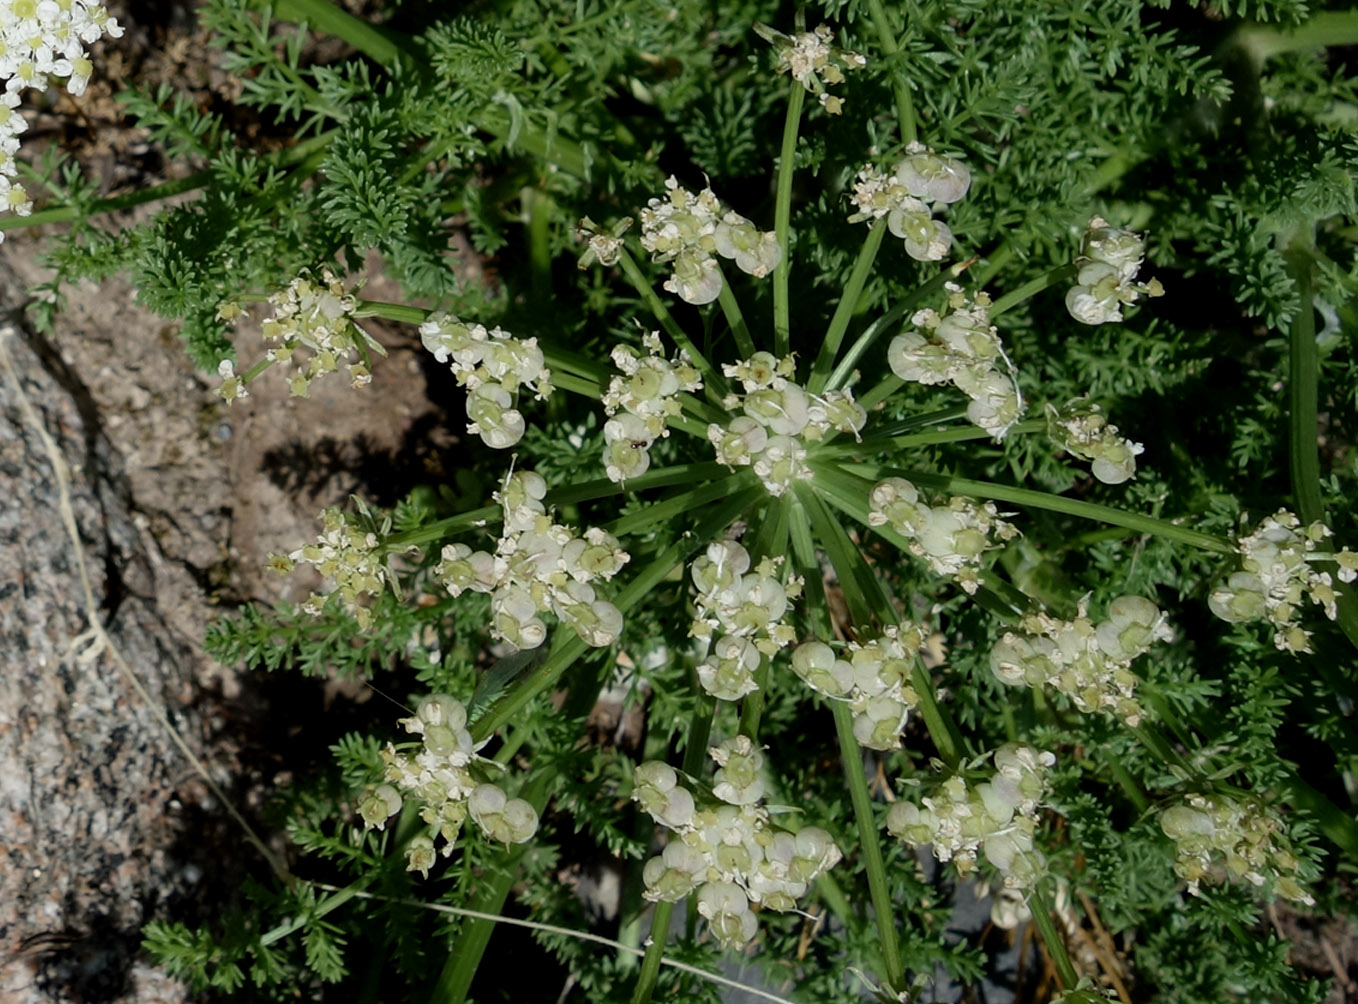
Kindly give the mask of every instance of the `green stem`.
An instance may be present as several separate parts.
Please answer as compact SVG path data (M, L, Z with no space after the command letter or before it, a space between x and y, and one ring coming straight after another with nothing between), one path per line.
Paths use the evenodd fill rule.
M908 144L917 140L917 131L911 93L904 74L898 66L892 71L892 84L896 105L902 143ZM869 0L869 10L881 50L888 61L899 52L895 36L881 0Z
M880 949L887 969L886 979L893 991L905 991L905 978L894 921L894 910L887 881L884 862L878 836L878 826L871 804L862 752L853 733L852 712L843 701L830 701L843 764L853 806L860 846L880 941Z
M750 472L743 470L735 474L728 474L716 481L694 489L685 489L666 499L651 504L614 521L606 528L618 538L637 533L654 525L667 522L679 515L696 509L710 502L729 496L751 481Z
M719 303L733 334L739 351L746 360L755 353L755 346L737 301L729 284L724 275L719 296Z
M1300 302L1290 330L1289 423L1289 451L1291 486L1298 514L1303 524L1327 521L1322 493L1317 431L1319 422L1318 407L1319 356L1316 338L1312 272L1314 260L1310 227L1295 236L1284 252L1291 273L1297 286ZM1358 597L1351 586L1340 586L1338 590L1338 623L1353 644L1358 646ZM1329 550L1328 541L1319 546Z
M1301 521L1307 524L1324 519L1325 513L1320 488L1320 475L1317 439L1318 411L1318 358L1311 284L1311 260L1304 247L1293 246L1286 252L1289 268L1297 285L1300 302L1290 332L1290 376L1289 380L1290 416L1289 424L1291 485Z
M823 458L856 453L868 454L889 450L898 450L922 446L993 438L991 433L978 427L963 427L902 435L866 438L858 443L841 442L814 448L811 457ZM1049 425L1045 419L1035 419L1016 424L1009 429L1007 435L1012 436L1045 431Z
M463 1004L496 925L494 920L479 917L465 921L447 958L435 985L426 999L434 1004ZM473 908L482 914L498 917L503 911L504 904L518 876L517 865L527 848L517 847L502 854ZM531 781L521 795L540 815L547 801L549 776L544 772Z
M854 371L854 366L871 345L892 327L909 311L921 302L943 288L944 284L960 276L975 262L974 258L955 264L939 273L932 279L918 287L870 325L854 343L834 370L825 386L834 389L845 385ZM894 386L901 386L898 380Z
M213 181L213 171L201 171L192 175L128 193L96 201L84 208L70 205L47 208L33 213L26 217L0 216L0 232L21 227L34 227L52 223L65 222L102 213L118 211L161 200L205 187ZM261 164L277 167L291 167L323 151L336 133L332 130L260 159Z
M1325 47L1358 44L1358 11L1324 11L1316 13L1302 25L1285 29L1274 28L1258 24L1246 24L1236 31L1235 40L1254 60L1257 65L1276 55L1288 52L1310 50Z
M631 1004L649 1004L655 987L676 903L667 901L657 902L652 915L651 930L641 968L631 999Z
M810 394L819 394L824 387L848 326L858 307L864 285L880 248L886 228L884 219L879 219L874 224L859 254L832 319L814 364L808 386Z
M684 351L703 375L706 385L720 394L724 393L725 383L724 377L703 354L675 320L641 271L633 257L624 247L620 251L618 263L627 278L675 344Z
M335 6L327 0L278 0L275 11L280 18L294 22L305 21L310 28L346 41L360 52L382 65L391 66L403 56L416 57L416 52L395 42L387 33Z
M916 656L912 672L912 681L919 698L919 709L927 730L939 753L940 757L950 770L957 770L961 763L963 743L961 733L952 716L938 703L933 682L920 659Z
M1026 301L1040 292L1052 286L1068 282L1074 278L1076 270L1073 265L1068 264L1057 267L1031 280L1015 290L996 299L987 310L992 320L1013 307Z
M789 250L791 198L798 130L806 91L798 81L791 80L790 90L778 170L775 210L775 230L780 251L779 263L774 272L774 354L781 358L790 351L790 313L789 290L790 257Z
M1052 905L1045 891L1040 883L1030 891L1028 904L1039 935L1052 959L1064 989L1072 989L1078 984L1078 976L1066 950L1064 943L1052 920Z

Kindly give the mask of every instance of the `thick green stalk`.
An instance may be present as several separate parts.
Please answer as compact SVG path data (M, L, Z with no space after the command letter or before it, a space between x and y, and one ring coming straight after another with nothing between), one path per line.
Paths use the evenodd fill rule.
M791 80L778 172L775 209L775 230L780 251L780 261L774 272L774 354L780 358L790 352L790 314L789 287L790 258L789 249L791 198L798 130L806 91L798 81Z
M905 978L894 920L894 909L886 877L885 866L878 837L878 826L872 807L861 750L853 733L852 712L843 701L830 701L831 708L857 825L860 849L868 879L869 889L879 936L881 952L887 969L886 978L893 992L906 990Z
M1311 277L1312 260L1304 247L1295 245L1286 251L1289 269L1297 285L1299 304L1290 332L1289 423L1289 453L1291 485L1298 513L1304 524L1324 520L1325 510L1320 488L1320 471L1317 435L1319 371Z
M892 75L892 86L895 99L902 143L908 144L917 140L917 132L912 97L905 75L898 67ZM884 55L889 61L899 50L896 38L881 0L869 0L868 7L873 24L878 37L878 43Z
M1052 904L1040 882L1029 893L1029 907L1037 930L1052 959L1064 989L1073 989L1078 982L1078 976L1066 950L1065 945L1052 920Z
M518 877L516 867L526 848L518 847L503 853L497 867L490 872L481 895L472 908L485 915L465 922L432 990L426 999L433 1004L463 1004L496 924L487 917L500 915L511 888ZM528 801L540 815L549 795L549 776L545 771L530 781L520 796Z
M755 346L741 310L728 281L724 275L719 296L719 303L730 327L738 349L743 358L747 359L755 353Z
M379 64L389 66L404 56L415 56L414 51L394 41L393 37L361 19L349 14L326 0L278 0L275 10L279 17L291 21L305 21L308 26L322 33L342 39Z
M960 731L952 716L938 703L932 679L920 659L916 656L912 672L912 681L919 698L919 709L927 730L939 753L940 757L950 770L956 770L961 763L963 742Z
M988 309L989 316L992 320L1012 308L1022 303L1051 286L1069 282L1074 278L1076 270L1073 265L1067 264L1054 268L1031 280L1017 289L994 300Z
M653 994L676 904L668 901L656 902L652 917L651 930L641 968L631 999L631 1004L649 1004Z
M849 324L858 307L864 285L880 248L886 229L884 218L874 223L862 247L831 321L819 352L816 358L808 384L810 394L819 394L826 385L827 379Z
M1254 23L1243 25L1236 31L1233 41L1251 55L1257 66L1276 55L1294 51L1312 50L1324 47L1358 44L1358 10L1317 12L1303 24L1292 28L1280 28Z
M1289 462L1292 493L1302 523L1327 522L1321 487L1318 441L1318 411L1319 356L1316 337L1312 287L1313 258L1309 228L1306 233L1297 235L1285 252L1290 272L1296 282L1300 302L1290 330L1289 421ZM1338 623L1353 644L1358 645L1358 601L1351 586L1340 586L1338 592Z

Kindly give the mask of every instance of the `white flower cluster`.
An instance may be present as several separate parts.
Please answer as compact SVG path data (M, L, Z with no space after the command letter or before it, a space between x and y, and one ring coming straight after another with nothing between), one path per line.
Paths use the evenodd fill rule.
M439 363L448 363L459 384L467 389L466 409L469 420L467 432L479 435L486 445L495 449L505 449L518 443L525 431L525 420L515 406L518 391L525 386L534 391L537 400L543 400L552 393L551 376L535 338L517 339L497 327L489 330L480 324L466 324L453 316L438 312L419 326L422 343Z
M1076 620L1066 621L1041 613L1027 615L1021 623L1024 634L1007 632L991 651L990 664L995 677L1012 686L1050 687L1068 696L1081 712L1107 711L1134 727L1141 722L1142 709L1135 696L1138 679L1129 667L1132 661L1149 650L1157 640L1171 640L1173 636L1162 613L1151 600L1127 594L1111 601L1106 619L1095 625L1081 603Z
M1200 895L1200 883L1214 880L1213 859L1221 860L1226 878L1244 880L1257 888L1271 882L1273 892L1290 901L1313 905L1315 901L1297 879L1298 860L1275 839L1281 827L1279 820L1255 799L1236 800L1223 795L1192 794L1161 812L1160 823L1163 831L1176 845L1175 872L1187 881L1191 895Z
M915 486L905 479L894 477L877 483L870 492L868 521L870 526L888 525L897 533L907 538L910 551L927 562L935 573L955 578L967 594L974 594L979 584L979 571L983 553L992 547L991 535L1002 541L1010 540L1019 534L1014 526L1001 518L993 502L979 503L963 497L953 497L944 505L932 506L922 501Z
M1047 789L1046 773L1056 760L1053 754L1011 741L993 752L994 776L972 786L959 774L946 779L932 795L921 799L921 805L902 800L893 803L887 814L887 831L911 847L930 843L939 862L954 861L960 877L966 878L974 868L979 851L983 851L988 862L1002 875L1006 888L1031 887L1044 873L1044 859L1032 840L1037 826L1037 811Z
M599 648L615 642L623 627L622 615L615 605L599 597L592 583L610 580L630 558L614 536L598 528L588 528L582 537L571 528L554 522L541 501L548 490L544 479L533 472L512 472L495 498L503 508L503 528L495 552L475 551L465 544L444 545L434 572L454 598L467 590L491 594L491 634L517 649L535 649L544 642L548 630L539 615L549 612L573 628L585 643Z
M834 390L815 397L789 379L795 373L795 361L791 355L780 359L762 350L744 361L723 366L724 375L739 380L745 395L729 394L722 404L733 413L740 407L745 412L724 425L710 423L707 432L719 462L729 467L751 466L771 495L782 496L796 480L812 477L805 444L823 439L832 430L857 436L867 420L866 411L854 401L850 390Z
M284 289L267 298L275 314L262 322L261 329L265 341L274 344L266 353L267 362L293 368L289 381L291 396L308 397L311 381L338 369L340 362L346 362L352 385L356 387L370 383L371 375L366 362L367 349L385 355L385 350L353 321L357 299L328 267L322 269L319 283L306 269ZM218 370L223 382L217 393L228 402L248 396L243 377L237 376L230 360L223 360ZM233 321L243 313L238 304L225 302L218 310L218 319ZM299 351L307 353L304 362L293 359Z
M0 82L4 82L0 100L0 208L26 217L32 212L32 202L23 186L14 180L18 174L15 156L20 146L19 136L27 130L27 123L18 109L23 91L30 88L42 91L49 87L50 78L65 78L68 92L79 97L84 91L94 68L85 49L104 35L120 38L124 31L103 5L82 0L6 0L0 4Z
M951 383L972 399L967 410L968 420L1000 440L1023 413L1023 402L1014 377L1014 368L1003 349L996 327L990 324L988 309L990 299L983 291L969 301L959 286L948 282L949 310L944 316L929 308L916 312L910 319L918 330L903 332L891 341L886 358L893 373L901 380L929 385Z
M817 95L820 104L830 114L841 114L844 100L828 93L826 87L844 82L844 71L861 69L867 65L867 59L860 54L840 49L830 44L834 34L827 25L820 25L814 31L788 36L762 24L755 24L755 30L766 41L775 46L778 73L788 73L809 92Z
M800 596L801 580L791 577L785 586L776 573L781 560L765 556L751 572L751 556L741 545L733 541L712 542L694 561L689 572L698 592L691 634L705 644L715 641L697 666L698 679L706 692L721 700L734 701L758 689L754 676L762 657L771 657L795 640L795 631L782 620L789 607L789 601Z
M679 185L676 178L672 176L666 180L667 198L653 198L641 212L641 243L656 262L673 262L673 275L665 281L663 288L691 304L699 305L711 302L720 295L723 279L715 255L732 259L741 270L756 277L764 277L781 262L781 251L775 233L759 231L752 222L731 210L722 215L720 203L709 187L696 195Z
M1317 550L1317 544L1332 535L1330 529L1318 521L1303 529L1297 516L1284 509L1265 519L1253 533L1236 542L1241 556L1241 570L1233 573L1209 595L1209 606L1216 615L1233 623L1267 618L1277 628L1273 640L1278 649L1294 652L1310 652L1309 634L1297 621L1304 596L1322 607L1330 620L1337 618L1337 596L1330 573L1317 570L1311 562L1332 561L1338 564L1338 578L1347 584L1358 578L1358 553L1344 549L1334 553Z
M365 604L367 598L377 595L393 579L379 552L379 534L363 526L338 508L325 508L320 515L323 529L315 544L307 545L286 555L270 555L270 566L280 573L290 573L298 562L312 565L326 578L332 580L346 610L364 630L370 626L372 614ZM314 592L301 607L311 616L319 616L328 597ZM383 535L390 530L389 516L380 528Z
M676 833L659 856L649 859L643 868L644 898L675 903L696 890L698 912L707 920L713 936L723 947L739 947L751 941L758 929L752 906L783 912L792 910L817 877L840 861L842 854L827 832L811 825L794 834L770 828L768 812L757 804L763 795L763 754L748 737L740 735L712 747L708 753L719 766L713 779L713 793L721 802L698 809L691 793L680 785L677 771L660 761L648 761L635 768L632 798L659 823Z
M650 464L649 449L656 439L668 435L668 420L681 412L679 394L702 389L702 380L683 352L672 360L665 360L658 332L643 336L643 345L649 352L644 357L628 346L619 345L612 350L612 360L623 375L613 377L602 401L610 420L604 424L606 474L614 482L624 482L645 472Z
M479 781L471 769L479 748L466 728L467 716L464 704L447 694L433 694L421 700L413 717L399 721L406 731L423 739L418 751L403 754L390 742L381 754L386 783L367 792L357 808L366 828L383 828L387 819L402 807L402 791L423 803L420 815L431 831L414 837L407 844L407 868L426 877L435 860L434 838L442 839L441 855L450 856L468 814L490 839L506 844L525 843L538 831L538 814L526 800L508 797L498 785Z
M1070 402L1060 410L1050 404L1045 407L1049 434L1068 452L1081 459L1092 462L1091 472L1097 480L1110 485L1120 484L1135 476L1137 456L1144 452L1144 446L1120 435L1117 427L1108 422L1098 405L1079 399Z
M1101 217L1095 216L1090 221L1082 241L1080 254L1075 260L1078 284L1068 291L1065 301L1068 312L1081 323L1093 325L1122 321L1121 307L1135 302L1141 294L1157 298L1165 293L1159 280L1153 278L1145 283L1134 282L1144 257L1144 241L1137 234L1109 226Z
M848 218L851 223L871 221L886 217L888 229L894 236L903 239L906 251L911 257L921 261L936 261L945 258L951 247L953 237L949 227L932 216L939 206L959 202L968 192L971 177L967 167L955 159L939 155L915 141L906 148L907 155L889 176L870 164L859 171L851 199L858 211Z
M912 681L912 670L922 644L922 634L918 628L889 626L881 637L864 643L850 642L844 657L840 657L828 644L817 640L804 643L794 651L791 660L792 669L809 687L828 698L847 703L853 713L853 732L860 746L878 750L891 750L900 746L908 715L920 702Z

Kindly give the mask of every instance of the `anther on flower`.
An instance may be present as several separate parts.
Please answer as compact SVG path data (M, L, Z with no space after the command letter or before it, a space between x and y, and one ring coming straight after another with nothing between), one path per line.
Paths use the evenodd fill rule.
M1312 906L1315 901L1298 879L1299 862L1280 839L1281 821L1260 801L1253 798L1238 799L1216 794L1192 794L1163 810L1159 821L1163 832L1176 843L1175 872L1187 881L1190 894L1199 896L1202 882L1214 883L1224 880L1240 880L1292 901Z
M995 772L988 780L972 783L960 775L952 775L918 803L902 799L893 803L887 814L887 831L909 846L930 845L938 861L953 861L960 876L966 878L974 868L981 852L1000 875L1008 888L1030 888L1045 872L1045 861L1034 845L1038 810L1046 791L1046 773L1055 762L1054 756L1017 743L1008 743L993 752Z
M489 330L479 324L466 324L453 316L440 313L430 317L419 328L423 345L439 363L447 363L460 385L467 389L466 409L469 420L468 432L479 435L490 448L505 449L518 443L527 428L523 416L517 409L516 394L526 386L541 400L552 394L551 376L535 338L517 339L497 327Z
M1317 569L1314 563L1334 561L1338 567L1337 574L1341 582L1352 582L1358 575L1358 555L1346 548L1336 553L1319 550L1317 545L1332 534L1320 521L1303 528L1297 516L1282 508L1262 522L1252 533L1237 540L1241 570L1232 573L1209 595L1209 607L1218 617L1233 622L1267 619L1275 626L1274 643L1279 650L1310 653L1309 633L1298 622L1304 599L1320 605L1330 620L1338 616L1337 597L1330 573Z
M716 256L731 258L743 271L760 278L780 264L781 252L773 233L760 231L744 217L729 211L724 214L715 194L708 187L696 195L679 185L672 175L666 182L667 198L652 198L640 214L642 227L641 243L656 262L673 264L673 273L662 287L695 306L711 302L720 295L723 281Z
M1110 485L1120 484L1135 476L1137 456L1144 452L1144 447L1120 435L1117 427L1107 421L1098 405L1083 399L1075 399L1059 410L1049 403L1045 408L1049 435L1068 452L1081 459L1092 462L1091 470L1096 479Z
M1141 723L1143 711L1136 697L1138 679L1131 669L1131 662L1149 650L1157 641L1172 639L1172 633L1156 605L1141 596L1120 596L1110 604L1107 618L1098 624L1090 620L1082 603L1074 620L1067 621L1042 613L1029 615L1021 621L1022 633L1006 632L990 653L991 671L1003 682L1013 686L1048 687L1065 694L1082 713L1109 712L1134 727Z
M768 26L758 23L753 27L759 36L774 46L778 73L788 73L809 92L816 95L820 104L830 114L841 114L844 100L827 92L826 87L844 82L844 71L858 70L866 66L868 60L860 54L837 48L831 44L833 33L827 25L820 25L814 31L788 36Z
M930 505L922 501L913 484L901 478L890 478L876 484L869 493L869 526L887 526L908 540L909 551L927 562L935 573L954 578L967 593L974 593L979 585L979 573L983 554L994 546L991 537L1005 542L1018 535L1017 529L1002 518L992 502L978 503L963 497L952 497L946 504Z
M502 533L494 552L474 551L466 544L446 544L433 571L454 598L467 590L491 593L491 629L494 636L517 649L538 648L547 638L547 627L541 616L549 613L571 627L588 645L601 647L614 643L621 632L624 619L615 605L598 595L593 584L612 579L630 558L613 535L594 527L578 535L573 528L554 522L542 501L547 489L544 479L532 472L516 471L509 475L497 497L503 512Z
M918 310L911 319L915 329L896 336L889 346L887 356L890 369L901 380L931 385L951 382L971 398L967 418L999 441L1022 415L1023 401L1017 386L1015 369L1003 350L996 327L989 323L989 298L983 291L970 300L958 285L949 282L944 287L949 291L948 312L942 315L931 309Z
M1157 278L1144 283L1135 282L1144 254L1144 243L1141 237L1131 232L1112 227L1100 217L1095 216L1090 221L1082 240L1080 254L1076 257L1077 285L1069 290L1065 300L1068 312L1079 322L1091 325L1122 321L1121 307L1135 302L1143 294L1152 297L1162 296L1165 290Z

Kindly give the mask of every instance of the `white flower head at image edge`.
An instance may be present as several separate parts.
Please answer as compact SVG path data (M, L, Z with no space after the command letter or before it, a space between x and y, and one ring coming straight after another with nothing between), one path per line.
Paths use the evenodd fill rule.
M124 31L102 5L75 0L3 0L0 4L0 142L0 211L8 210L27 217L33 205L23 186L14 182L18 169L13 155L19 150L19 136L28 126L18 108L24 90L45 91L53 79L65 79L67 92L78 97L84 92L94 68L85 48L105 35L118 39Z

